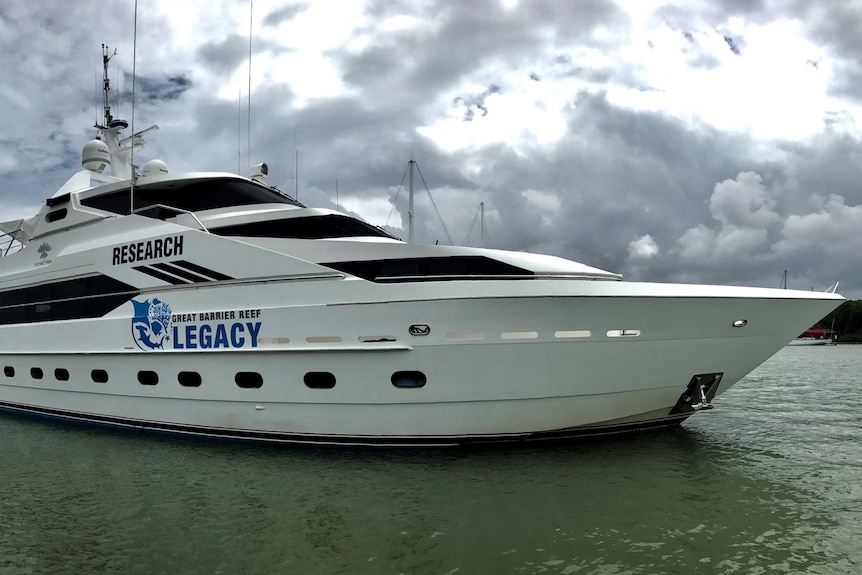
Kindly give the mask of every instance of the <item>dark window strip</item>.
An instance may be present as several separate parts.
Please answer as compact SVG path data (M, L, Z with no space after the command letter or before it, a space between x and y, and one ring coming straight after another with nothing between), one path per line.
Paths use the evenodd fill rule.
M276 190L247 181L228 178L224 179L208 179L201 181L144 184L135 186L134 201L134 209L140 209L159 204L193 212L219 208L270 203L286 204L301 207L305 207L292 198ZM82 194L81 203L85 206L123 215L129 214L131 205L130 190L125 189L107 193ZM177 215L176 210L155 207L146 212L146 216L161 219L171 218Z
M20 287L0 292L0 308L30 304L54 303L66 300L73 300L103 295L132 294L137 294L137 288L105 275L96 275L80 278L25 287Z
M93 318L101 317L127 302L140 292L117 294L42 303L22 305L0 308L0 325L4 325Z
M371 281L382 282L393 282L405 277L402 281L421 281L423 275L435 280L443 279L447 276L457 277L482 276L486 277L503 276L533 276L534 272L483 256L453 256L448 257L414 258L324 263L322 265Z
M194 283L213 281L208 278L199 275L170 264L171 263L154 263L152 267L182 278Z
M168 283L175 285L187 284L188 282L155 269L152 269L147 266L134 266L132 269Z
M230 276L225 275L221 273L184 260L177 260L170 263L176 266L179 266L207 277L219 281L230 280L235 279Z
M285 238L296 239L320 239L354 237L393 237L382 229L348 216L332 214L328 215L297 217L290 217L274 220L269 220L211 228L210 232L224 236Z

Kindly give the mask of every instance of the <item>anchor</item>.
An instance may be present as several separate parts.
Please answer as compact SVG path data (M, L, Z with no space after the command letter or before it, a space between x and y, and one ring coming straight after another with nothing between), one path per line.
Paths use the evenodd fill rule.
M685 390L679 398L675 406L671 411L669 415L683 414L698 411L715 409L711 403L711 399L715 394L724 373L719 372L717 373L697 374L692 377Z
M696 377L696 385L697 391L700 396L700 401L697 403L691 403L691 408L697 411L702 410L709 410L714 408L707 398L706 393L705 387L701 381L701 377ZM716 384L718 379L716 378Z

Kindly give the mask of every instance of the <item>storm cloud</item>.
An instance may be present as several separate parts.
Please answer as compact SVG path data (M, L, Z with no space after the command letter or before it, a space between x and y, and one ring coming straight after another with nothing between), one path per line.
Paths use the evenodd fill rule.
M777 3L733 1L645 6L608 0L351 2L333 3L257 0L253 5L226 1L158 0L138 8L135 130L159 123L142 156L162 158L172 171L247 171L252 164L268 162L271 182L309 205L335 208L337 182L339 207L406 237L406 192L399 189L408 160L417 160L425 180L417 179L416 240L428 243L448 240L423 184L432 194L453 240L478 245L475 217L482 201L491 247L556 254L626 275L626 279L777 286L785 269L790 287L821 289L840 279L844 296L862 298L862 268L858 264L862 218L862 46L857 31L862 15L848 3ZM101 43L118 50L111 62L114 116L131 118L133 12L130 2L65 1L45 11L24 0L6 0L0 7L0 46L4 81L0 89L0 220L26 215L78 168L81 146L94 135L100 112Z

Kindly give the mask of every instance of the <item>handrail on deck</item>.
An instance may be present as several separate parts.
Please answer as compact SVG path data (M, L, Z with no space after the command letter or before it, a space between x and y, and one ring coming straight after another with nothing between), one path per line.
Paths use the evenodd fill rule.
M25 244L16 239L15 234L22 231L20 227L12 232L0 232L0 257L4 257L12 253L15 253L25 248Z
M201 230L207 233L211 233L209 231L193 212L184 209L162 204L150 204L150 205L135 209L131 213L138 214L142 214L142 213L155 208L159 208L175 212L178 214L186 214L192 217L199 226ZM156 219L164 220L165 218L156 216Z

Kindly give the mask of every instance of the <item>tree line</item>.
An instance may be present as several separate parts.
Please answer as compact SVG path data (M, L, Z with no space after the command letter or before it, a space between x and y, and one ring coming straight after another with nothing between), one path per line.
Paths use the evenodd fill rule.
M862 300L848 300L812 327L832 329L837 333L839 342L862 342Z

